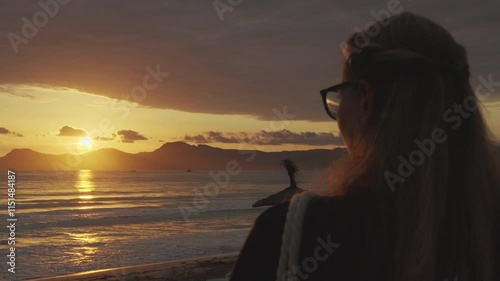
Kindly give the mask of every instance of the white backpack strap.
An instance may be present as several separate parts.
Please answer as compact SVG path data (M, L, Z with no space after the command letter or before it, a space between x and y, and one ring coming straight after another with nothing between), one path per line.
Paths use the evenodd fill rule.
M276 280L281 281L284 275L288 276L294 272L293 270L294 266L298 266L299 253L301 244L303 223L305 213L308 203L315 195L311 192L304 191L303 193L297 194L291 199L286 218L282 240L280 258L277 271Z

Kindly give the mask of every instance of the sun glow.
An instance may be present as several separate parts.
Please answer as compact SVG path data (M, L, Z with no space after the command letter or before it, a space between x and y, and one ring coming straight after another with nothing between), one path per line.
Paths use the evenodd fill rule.
M84 147L87 147L88 148L92 146L92 143L90 139L85 137L86 138L82 138L80 142L80 145Z

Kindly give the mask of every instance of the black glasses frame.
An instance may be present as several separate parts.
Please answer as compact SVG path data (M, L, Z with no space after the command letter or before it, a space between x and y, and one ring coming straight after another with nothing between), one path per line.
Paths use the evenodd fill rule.
M320 92L325 110L330 117L335 120L337 120L336 114L330 111L329 107L328 106L326 98L328 93L332 92L337 93L342 89L348 86L354 85L358 85L359 80L355 80L351 81L347 81L324 89L320 91Z

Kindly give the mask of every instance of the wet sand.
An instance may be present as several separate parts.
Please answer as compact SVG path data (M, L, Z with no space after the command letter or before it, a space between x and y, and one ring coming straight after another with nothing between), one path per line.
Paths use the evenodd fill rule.
M233 265L236 260L238 252L222 254L170 261L150 264L99 270L78 273L66 275L34 279L29 279L33 281L122 281L136 281L140 280L157 281L157 280L168 281L180 280L185 281L205 281L209 279L219 279L223 280L227 273L231 271Z

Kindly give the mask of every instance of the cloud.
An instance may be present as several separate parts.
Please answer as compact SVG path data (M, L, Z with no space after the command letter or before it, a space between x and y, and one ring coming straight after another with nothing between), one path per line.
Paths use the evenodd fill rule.
M18 137L23 137L23 135L19 133L12 131L9 130L4 127L0 127L0 134L3 135L12 135Z
M283 2L257 0L249 1L224 14L225 20L221 22L210 1L152 1L146 6L139 1L75 1L61 6L57 15L49 18L49 23L25 44L19 44L19 52L16 56L6 35L0 42L2 67L0 71L0 84L32 84L71 88L119 99L130 98L132 89L142 85L144 77L149 74L147 66L172 74L150 90L137 102L144 106L193 112L248 115L263 120L272 120L274 107L280 109L286 105L291 114L296 114L296 120L323 121L329 119L323 111L318 90L339 82L343 58L339 46L356 27L364 28L365 24L373 19L371 12L387 9L387 1L333 1L319 0L312 3L305 1ZM446 26L468 50L473 76L492 73L495 78L500 74L500 70L496 65L500 55L497 49L500 37L494 36L500 25L500 19L497 14L500 1L490 0L479 6L475 1L460 1L456 3L415 1L402 3L404 10L424 15ZM22 34L23 16L31 19L33 14L41 10L36 1L6 1L0 10L1 34ZM149 79L149 84L156 84L156 79Z
M236 143L240 142L240 141L236 135L232 134L228 135L229 136L224 136L223 133L219 132L210 131L206 134L208 134L208 136L212 142L227 143Z
M35 95L20 92L11 85L0 85L0 93L2 93L16 97L29 99L30 100L35 100L38 98L34 96Z
M199 143L197 144L208 143L211 142L204 136L200 134L192 136L186 135L184 138L185 141Z
M93 140L100 141L112 141L116 139L117 135L118 134L112 134L110 137L100 136L93 137Z
M125 143L132 143L138 140L145 140L149 139L135 131L131 130L121 130L115 133L114 133L109 136L96 136L92 138L93 140L97 141L108 142L117 141Z
M81 137L87 136L87 132L83 129L75 128L68 125L65 125L59 129L59 132L55 135L60 136Z
M249 143L261 145L274 145L293 144L317 146L330 145L343 145L343 141L341 137L328 132L304 132L296 133L289 130L271 131L266 131L262 130L254 133L241 132L237 133L226 133L210 131L195 135L185 135L183 139L185 141L201 144L208 143Z
M120 138L120 141L124 143L133 143L136 141L141 140L145 140L149 139L135 131L131 130L121 130L117 132L117 134Z

